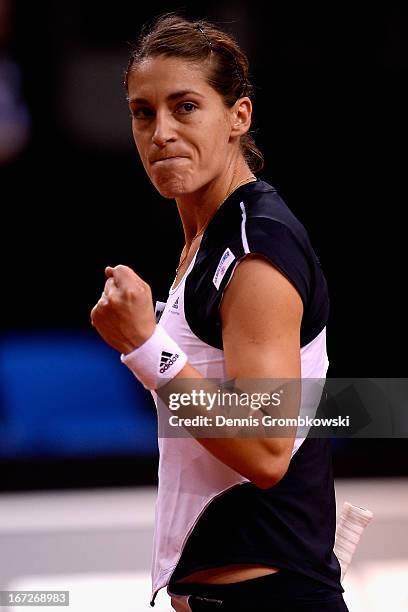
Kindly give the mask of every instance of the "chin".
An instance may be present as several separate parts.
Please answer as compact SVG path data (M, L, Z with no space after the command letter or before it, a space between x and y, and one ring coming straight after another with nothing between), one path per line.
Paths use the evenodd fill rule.
M173 199L178 197L191 191L187 189L184 178L173 176L171 177L160 177L160 179L152 180L153 184L159 193L164 197L169 199Z

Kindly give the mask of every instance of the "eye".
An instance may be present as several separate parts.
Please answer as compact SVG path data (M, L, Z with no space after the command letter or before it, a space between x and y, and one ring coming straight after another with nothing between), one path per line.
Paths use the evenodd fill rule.
M197 106L194 103L190 102L184 102L177 108L177 112L181 113L182 114L190 114L196 110L197 110Z
M148 107L139 107L135 108L131 108L130 110L131 118L142 119L148 119L152 117L153 115L153 111Z

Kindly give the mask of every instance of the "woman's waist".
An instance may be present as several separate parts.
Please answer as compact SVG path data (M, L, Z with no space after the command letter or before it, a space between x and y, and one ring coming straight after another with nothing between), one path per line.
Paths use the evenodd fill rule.
M194 572L183 578L176 580L174 584L185 583L218 584L228 584L259 577L278 572L280 568L258 564L233 564L220 567L215 567Z

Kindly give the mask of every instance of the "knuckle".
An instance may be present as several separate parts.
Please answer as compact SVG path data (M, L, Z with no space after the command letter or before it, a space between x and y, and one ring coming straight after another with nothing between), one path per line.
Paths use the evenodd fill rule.
M123 293L123 297L128 301L132 301L137 300L140 293L140 292L136 287L133 286L124 288Z
M146 295L148 295L151 291L150 285L144 281L142 279L139 284L138 289L139 294Z
M125 266L121 264L120 264L116 266L115 266L114 270L120 273L124 271L126 268L127 270L127 266Z

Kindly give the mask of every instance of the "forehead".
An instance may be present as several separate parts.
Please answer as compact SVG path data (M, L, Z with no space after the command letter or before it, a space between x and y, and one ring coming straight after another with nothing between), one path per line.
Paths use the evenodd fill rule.
M206 66L202 63L197 63L181 58L158 56L160 57L148 58L131 68L128 78L128 94L130 102L134 98L148 98L153 97L166 98L176 91L193 91L204 96L218 95L216 91L206 82Z

